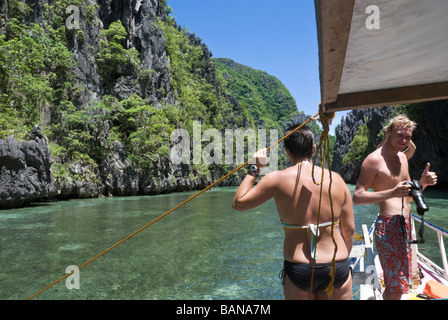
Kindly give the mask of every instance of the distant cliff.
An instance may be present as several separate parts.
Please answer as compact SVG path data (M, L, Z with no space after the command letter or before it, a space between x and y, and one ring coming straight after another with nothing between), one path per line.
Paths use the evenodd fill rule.
M410 174L412 179L419 179L427 162L431 162L431 171L435 171L439 178L438 187L448 187L448 168L446 164L448 160L448 100L437 101L389 107L373 108L354 110L348 113L336 128L335 132L336 136L334 160L332 165L334 170L340 173L347 182L356 183L358 178L362 162L369 153L373 151L382 140L381 130L391 118L398 114L405 114L418 124L412 138L417 148L415 155L409 161Z
M286 87L275 77L263 71L254 69L240 64L228 58L218 58L214 60L216 69L220 71L226 81L224 87L237 97L240 105L245 112L257 120L256 125L271 128L281 128L280 124L284 121L290 120L293 116L297 114L297 106L295 101Z

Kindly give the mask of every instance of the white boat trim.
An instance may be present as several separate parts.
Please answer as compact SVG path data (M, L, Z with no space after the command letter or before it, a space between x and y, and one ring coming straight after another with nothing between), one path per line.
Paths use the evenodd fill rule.
M441 277L448 281L448 264L446 252L443 237L448 237L448 232L430 223L425 220L424 223L425 227L428 227L433 230L436 231L438 240L440 253L443 267L441 267L436 264L419 252L417 250L417 254L420 259L425 261L425 263L429 265L437 271L441 273ZM416 215L412 215L413 221L418 220L421 224L422 219Z

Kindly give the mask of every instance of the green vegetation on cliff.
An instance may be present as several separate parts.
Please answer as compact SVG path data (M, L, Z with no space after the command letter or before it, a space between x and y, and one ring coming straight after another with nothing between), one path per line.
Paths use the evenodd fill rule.
M344 156L342 160L342 164L346 166L356 164L354 163L360 164L376 147L369 141L370 131L367 125L368 119L365 119L364 124L359 127L356 134L350 144L350 149L348 153Z
M0 98L0 139L13 135L20 139L24 137L36 123L41 122L41 118L45 113L49 113L53 107L77 91L76 85L73 80L73 75L72 71L75 63L73 55L65 46L63 34L45 22L43 27L34 23L27 25L22 24L18 18L14 17L7 23L8 35L0 35L0 85L1 89Z
M224 87L237 97L245 115L253 118L256 122L254 125L280 129L280 124L287 120L291 119L294 115L298 113L295 101L286 87L277 78L262 71L258 70L239 64L232 60L227 58L214 59L217 71L220 72L225 82Z

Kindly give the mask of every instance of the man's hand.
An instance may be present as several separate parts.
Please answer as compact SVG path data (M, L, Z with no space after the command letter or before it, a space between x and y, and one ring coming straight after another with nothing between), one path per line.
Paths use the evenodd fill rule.
M396 187L392 190L392 193L393 197L404 198L409 196L409 193L411 189L411 185L407 184L406 185L407 181L403 181L399 183L398 183Z
M422 175L420 181L419 181L423 188L424 188L429 185L431 186L436 184L437 182L437 176L435 172L431 172L429 171L430 167L430 163L428 162Z

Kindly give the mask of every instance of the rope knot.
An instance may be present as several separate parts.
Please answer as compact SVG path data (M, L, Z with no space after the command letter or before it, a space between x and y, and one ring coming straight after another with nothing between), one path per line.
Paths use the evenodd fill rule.
M334 112L326 113L322 111L322 106L320 102L319 105L319 118L318 120L322 123L323 129L323 131L327 133L327 135L329 131L329 127L333 121L331 120L335 118L335 114Z

